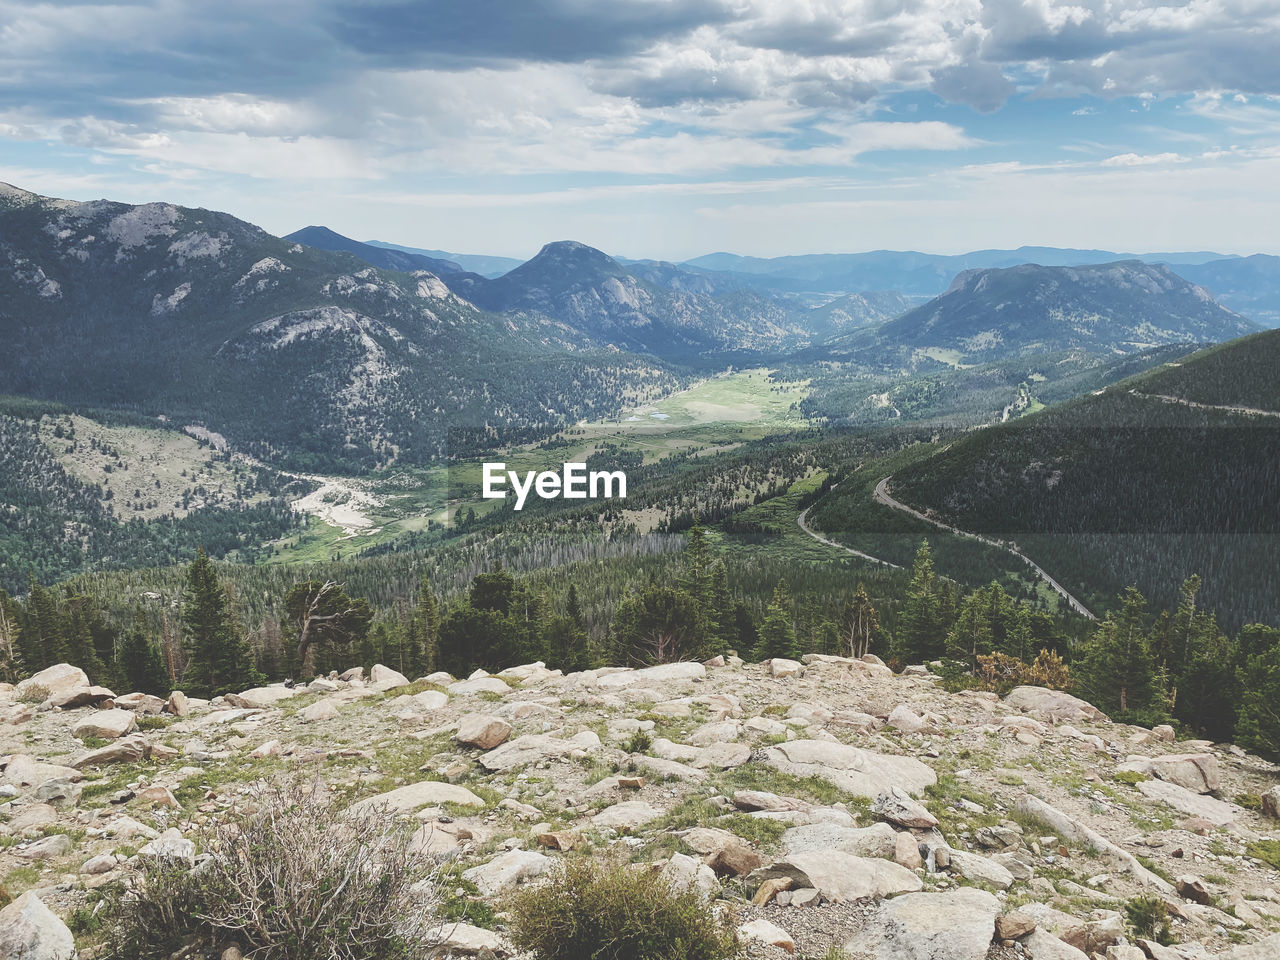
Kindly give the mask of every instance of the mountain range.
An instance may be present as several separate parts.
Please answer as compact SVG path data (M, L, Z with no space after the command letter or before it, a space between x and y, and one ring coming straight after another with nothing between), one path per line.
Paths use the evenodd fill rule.
M679 380L661 362L625 354L541 314L492 315L455 294L432 272L378 270L349 254L323 251L274 236L227 214L160 203L133 206L105 201L82 203L50 199L4 185L0 193L0 373L7 392L57 401L120 408L205 425L264 458L327 469L364 469L398 460L426 462L447 452L451 427L466 427L489 438L539 435L584 416L612 412L624 392L634 397L671 389Z
M581 418L613 415L624 399L637 403L727 364L808 363L822 377L944 369L1060 351L1115 357L1162 345L1216 343L1256 329L1168 268L1134 261L1087 267L1024 266L968 270L941 296L919 307L896 291L845 294L815 306L791 294L753 289L729 274L658 261L622 262L582 243L548 243L537 256L494 279L463 269L459 263L357 242L318 226L281 239L228 214L161 203L139 205L51 200L7 185L0 189L0 334L9 348L0 357L7 392L52 401L119 409L206 427L265 460L318 469L361 470L397 462L428 462L473 443L541 437Z

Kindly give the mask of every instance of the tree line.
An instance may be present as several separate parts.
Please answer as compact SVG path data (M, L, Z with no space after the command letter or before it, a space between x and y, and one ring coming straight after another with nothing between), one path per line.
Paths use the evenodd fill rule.
M96 598L69 588L47 588L33 582L22 601L0 592L0 680L14 681L59 661L79 665L96 684L163 695L175 688L205 698L275 681L385 663L412 678L443 670L457 676L539 660L567 672L609 665L640 666L736 653L746 659L797 658L806 653L883 657L895 670L914 663L938 663L945 679L994 688L1022 681L1071 689L1119 720L1148 725L1170 721L1217 740L1232 739L1268 757L1280 755L1280 630L1261 624L1248 624L1230 638L1200 601L1200 578L1185 581L1176 609L1152 613L1138 589L1127 589L1110 612L1077 642L1071 619L1012 596L997 582L968 591L936 572L929 541L922 541L901 594L885 604L858 581L838 603L803 608L782 576L766 584L717 554L705 527L694 525L677 560L627 583L604 630L591 631L579 583L571 580L563 593L554 593L535 576L518 576L498 561L473 576L465 591L446 602L424 575L411 602L380 612L335 580L305 579L291 584L279 604L285 616L250 630L233 588L203 550L185 571L182 596L156 636L140 614L122 627L105 616Z

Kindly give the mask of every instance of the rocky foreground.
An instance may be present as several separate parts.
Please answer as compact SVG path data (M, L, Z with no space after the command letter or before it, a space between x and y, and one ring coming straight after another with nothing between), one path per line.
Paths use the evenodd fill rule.
M196 858L191 833L252 792L253 783L297 770L318 779L354 806L388 805L419 824L417 844L458 874L455 894L496 908L495 920L448 925L442 956L511 956L502 932L502 899L521 884L536 884L558 857L606 851L690 885L734 911L750 955L820 957L835 948L852 960L974 960L1021 957L1037 960L1276 960L1280 955L1280 790L1277 767L1230 745L1175 740L1173 729L1115 725L1091 705L1063 693L1024 686L1007 695L945 692L923 666L895 675L879 661L813 656L750 666L736 659L564 674L534 664L459 680L441 673L414 682L380 665L367 679L359 669L291 689L273 685L204 703L176 693L166 700L91 687L79 669L58 665L15 687L0 684L0 880L17 899L0 913L0 960L65 960L76 952L63 918L93 902L92 889L127 877L139 857ZM1125 921L1124 904L1143 895L1168 904L1173 946L1141 938Z

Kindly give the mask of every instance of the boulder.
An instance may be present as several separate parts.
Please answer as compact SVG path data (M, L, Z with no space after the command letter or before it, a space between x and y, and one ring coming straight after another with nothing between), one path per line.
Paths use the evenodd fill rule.
M1169 883L1141 865L1134 856L1085 825L1080 823L1044 801L1029 794L1023 794L1015 804L1016 811L1024 816L1039 820L1064 838L1083 844L1109 857L1143 884L1154 888L1164 893L1173 893L1173 888ZM1142 786L1155 781L1149 781L1137 786Z
M714 744L702 749L694 762L695 767L723 770L736 768L750 761L751 751L747 745L741 743L727 742Z
M160 714L165 707L166 701L153 695L142 693L131 693L123 696L114 698L114 704L117 708L131 711L137 714L145 716L154 716Z
M1280 786L1276 786L1261 795L1261 808L1264 815L1274 818L1280 819Z
M817 740L797 740L765 749L764 761L782 772L802 777L818 776L851 794L872 799L897 787L909 794L918 794L937 782L936 775L927 765L911 757L878 754L840 743Z
M68 777L60 777L45 781L34 793L35 800L44 803L48 803L58 807L73 807L78 804L84 788L79 782Z
M148 751L148 743L141 734L134 734L82 755L73 762L77 769L113 763L136 762L144 758Z
M75 960L77 953L73 937L67 926L32 892L27 892L0 911L0 957L4 960Z
M48 826L58 822L58 811L52 804L40 802L25 805L13 812L6 825L13 834L21 835L29 831L34 832L39 831Z
M158 837L147 844L139 850L139 855L153 859L192 864L195 858L195 843L185 838L177 828L169 828Z
M904 704L898 704L890 713L887 719L887 726L892 727L903 733L909 734L918 732L926 728L929 724Z
M447 705L449 701L448 695L442 691L430 690L408 697L408 703L418 709L429 712L441 709Z
M930 829L938 825L938 821L929 811L898 787L893 787L877 797L872 809L875 814L890 822L909 829Z
M75 709L88 706L103 707L111 707L114 703L115 695L109 688L98 686L67 688L51 695L46 702L50 706L65 710ZM143 697L147 695L138 694L133 696Z
M503 695L511 692L511 688L505 681L493 676L484 676L482 677L475 677L449 684L447 688L449 694L456 696L473 695L483 693Z
M462 717L454 739L461 744L484 750L490 750L497 747L507 741L512 731L511 725L498 717L481 714L470 714Z
M1224 827L1235 823L1242 814L1242 809L1231 803L1201 794L1165 780L1149 780L1140 782L1136 785L1138 790L1149 799L1157 800L1190 817L1206 820L1215 826Z
M654 819L661 817L664 812L643 801L633 800L614 804L606 808L592 818L592 822L597 826L618 829L635 829Z
M18 787L37 787L50 780L60 778L81 779L82 775L76 768L38 761L26 754L18 754L10 757L3 770L2 782Z
M1280 955L1280 934L1274 934L1254 943L1236 946L1218 955L1217 960L1273 960Z
M1062 940L1045 930L1037 929L1025 937L1021 942L1027 955L1033 960L1089 960L1088 954Z
M95 712L79 721L72 730L72 735L79 739L95 738L105 740L115 740L135 730L137 725L135 713L122 709L112 709Z
M1011 872L995 861L971 852L951 849L949 869L967 880L1006 891L1014 882L1015 878Z
M706 678L706 668L700 663L685 662L665 664L639 669L608 673L597 677L595 684L600 689L619 689L639 684L678 682Z
M898 835L888 824L879 823L863 828L841 826L833 823L813 823L788 828L783 834L781 840L782 847L787 855L828 850L836 850L862 857L895 859Z
M748 812L761 811L775 812L780 811L809 811L814 806L810 802L795 798L781 796L764 791L746 790L739 790L734 792L732 799L733 805L740 810Z
M1033 932L1037 927L1036 920L1023 913L1015 911L997 917L995 923L996 939L1007 940L1017 940Z
M370 672L369 681L372 686L379 690L385 691L410 685L410 681L402 674L382 664L375 664Z
M737 929L737 934L740 939L747 942L756 942L781 949L790 954L795 954L795 944L791 936L780 927L764 919L757 919L740 925Z
M845 946L846 953L882 960L984 960L991 945L1001 904L992 894L971 887L943 893L914 893L881 903L864 926Z
M486 806L485 801L464 787L454 784L436 781L423 781L355 802L348 810L356 815L382 807L401 814L415 811L423 807L448 803L481 808Z
M177 717L185 717L189 715L191 711L191 705L187 696L181 691L172 691L165 705L165 711Z
M306 723L335 719L340 715L336 706L330 700L321 700L306 707L298 712L298 719Z
M1108 719L1104 713L1085 701L1063 692L1040 687L1022 686L1013 689L1005 698L1006 705L1021 712L1036 714L1051 721L1074 723L1089 721L1104 721Z
M1199 753L1160 756L1152 759L1148 764L1149 772L1160 779L1177 785L1198 794L1204 794L1218 790L1221 784L1217 759L1213 754Z
M488 955L499 958L514 956L514 949L497 934L492 931L464 923L446 923L439 933L440 938L436 948L446 956L453 957L482 957Z
M772 677L779 679L803 674L803 665L797 661L784 658L774 658L769 661L769 672Z
M21 700L29 699L36 691L44 691L46 698L77 688L88 689L91 685L88 677L83 670L65 663L61 663L47 668L38 672L31 677L17 684L14 690L15 699Z
M919 844L915 837L912 833L906 831L895 834L894 840L895 844L893 858L896 863L913 870L922 868L924 864L919 851Z
M552 862L548 857L536 852L520 850L511 850L483 864L463 871L463 877L475 885L482 895L492 897L507 893L526 880L540 876L550 868Z
M1174 880L1178 895L1185 899L1207 906L1213 904L1213 897L1201 879L1192 875L1180 875Z
M279 685L250 689L238 694L233 693L225 695L224 700L233 707L244 709L267 709L275 706L279 703L297 695L300 691Z
M586 739L563 739L541 734L527 734L505 743L481 756L478 761L487 771L498 772L513 769L553 757L565 756L578 749L587 749L591 746ZM599 746L598 736L594 745Z
M33 842L25 847L20 847L15 850L16 856L22 859L34 861L49 861L57 859L70 853L74 845L70 837L63 834L54 834Z
M659 873L670 882L673 888L680 890L692 890L709 900L714 897L720 886L713 870L707 865L692 857L676 852L660 868Z
M782 877L791 878L794 888L812 887L829 901L836 903L871 898L880 898L922 890L923 883L915 873L887 860L860 857L838 851L817 851L791 855L754 874L754 878L762 881Z

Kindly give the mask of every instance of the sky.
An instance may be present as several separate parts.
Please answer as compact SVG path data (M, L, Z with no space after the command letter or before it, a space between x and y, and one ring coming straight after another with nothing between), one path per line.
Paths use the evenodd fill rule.
M455 252L530 257L548 240L575 239L623 256L679 260L719 250L759 256L894 248L943 253L1034 244L1142 252L1182 250L1280 253L1280 7L1278 0L587 0L161 0L0 2L0 180L42 194L76 199L159 200L228 211L278 234L321 223L345 235Z

